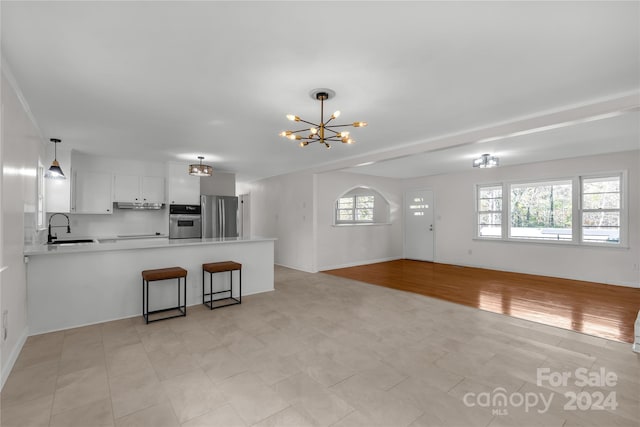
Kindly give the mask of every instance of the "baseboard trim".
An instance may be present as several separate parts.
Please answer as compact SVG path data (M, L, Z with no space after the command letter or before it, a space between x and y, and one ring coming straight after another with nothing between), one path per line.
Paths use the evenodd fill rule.
M313 271L313 270L303 268L296 266L291 266L286 264L278 263L274 263L274 265L282 267L291 269L305 272L310 273L317 273L317 271Z
M640 283L621 281L616 282L604 280L599 280L591 278L563 275L552 275L548 273L531 270L519 270L500 267L495 266L479 265L467 263L453 262L436 260L433 262L444 264L483 269L507 272L540 276L588 282L617 286L636 288L640 288Z
M7 361L2 368L1 377L0 391L2 390L13 368L24 345L29 335L28 327L25 327L17 342L12 351Z

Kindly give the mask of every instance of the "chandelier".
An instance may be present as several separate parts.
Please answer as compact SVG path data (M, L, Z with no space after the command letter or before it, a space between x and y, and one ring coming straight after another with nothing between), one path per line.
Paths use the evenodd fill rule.
M341 142L347 144L351 144L355 142L350 136L349 131L340 131L334 130L335 128L352 127L362 127L367 126L367 122L354 122L350 124L329 124L335 119L339 117L341 111L335 111L325 122L324 115L324 101L325 101L335 96L335 92L329 89L317 89L311 92L311 97L316 100L320 101L320 122L318 124L304 120L297 116L292 114L285 116L291 121L307 123L310 127L297 130L289 130L281 132L280 136L293 140L300 141L299 146L304 147L314 142L318 142L330 150L332 142Z
M188 169L189 175L196 176L212 176L213 168L209 165L203 164L202 161L205 158L202 156L198 156L199 164L190 164Z
M499 158L488 154L484 154L480 157L473 160L473 167L486 168L490 168L499 166Z

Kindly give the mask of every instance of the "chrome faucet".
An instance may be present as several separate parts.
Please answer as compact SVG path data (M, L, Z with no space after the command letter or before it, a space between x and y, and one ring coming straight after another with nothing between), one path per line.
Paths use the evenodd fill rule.
M70 221L69 217L65 214L61 213L55 213L50 216L48 224L48 232L47 243L52 243L56 238L57 240L57 235L52 235L51 229L54 227L65 227L63 226L52 226L51 223L52 218L57 215L61 215L63 216L67 219L67 223L66 227L67 229L67 233L71 233L70 225Z

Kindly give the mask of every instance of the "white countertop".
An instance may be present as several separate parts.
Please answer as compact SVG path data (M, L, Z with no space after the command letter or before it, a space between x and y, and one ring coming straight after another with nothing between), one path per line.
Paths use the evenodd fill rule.
M277 240L274 238L253 236L244 238L240 237L236 238L207 238L185 239L173 239L153 237L140 239L121 239L99 243L65 244L51 245L45 244L25 246L24 255L26 256L77 253L142 249L206 245L228 244L235 243L247 243L265 241L272 241Z

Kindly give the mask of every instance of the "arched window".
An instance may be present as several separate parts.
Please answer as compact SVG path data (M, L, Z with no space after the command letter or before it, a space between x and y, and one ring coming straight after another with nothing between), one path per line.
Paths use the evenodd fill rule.
M345 193L337 199L335 206L334 224L338 225L371 224L389 223L389 204L385 198L377 191L373 189L365 187L356 187Z

